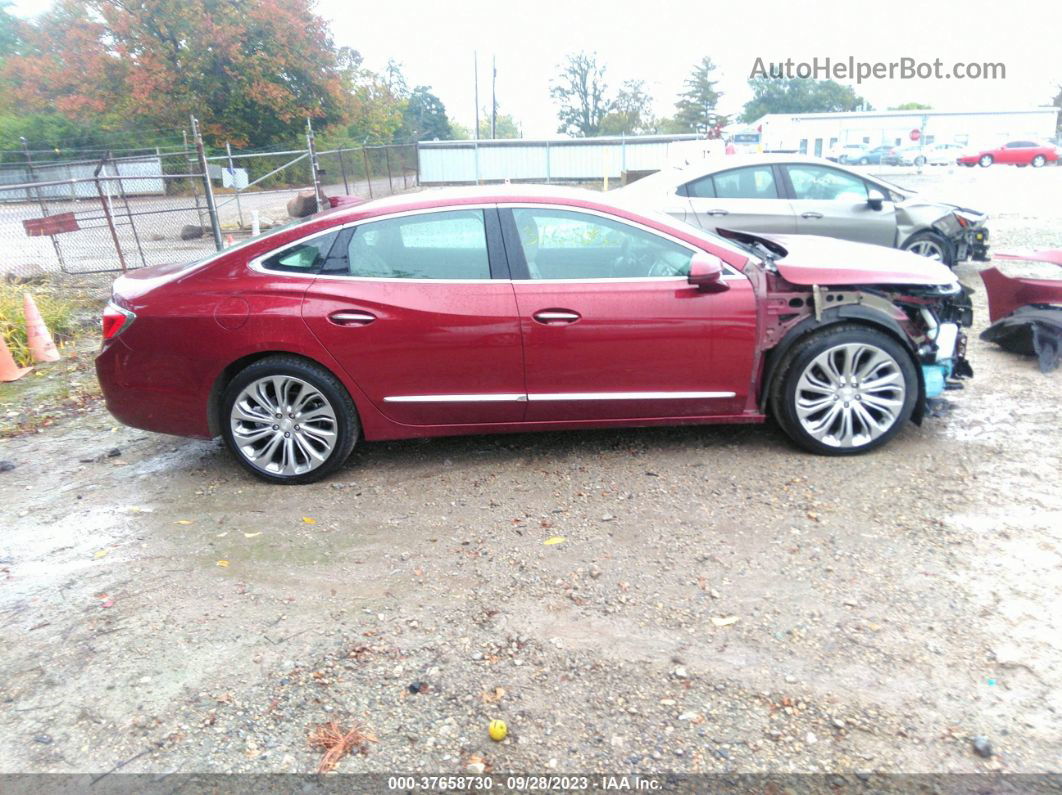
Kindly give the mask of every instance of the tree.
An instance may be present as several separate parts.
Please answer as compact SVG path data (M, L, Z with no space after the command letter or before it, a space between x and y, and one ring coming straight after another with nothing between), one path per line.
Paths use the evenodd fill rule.
M610 109L610 104L606 99L605 67L598 65L596 53L579 52L568 55L566 64L551 85L550 94L559 107L558 114L561 123L558 128L558 132L584 137L598 134L602 120Z
M680 94L676 106L675 121L684 127L685 131L705 133L715 125L715 107L722 94L715 89L717 81L711 78L716 68L710 57L704 57L693 69L691 73L684 82L684 89Z
M401 136L405 141L420 140L446 140L452 137L451 125L447 117L445 107L441 100L433 94L429 86L418 86L413 89L405 103Z
M216 142L259 145L300 140L308 116L321 127L341 120L347 95L326 22L312 12L312 0L245 0L236 3L213 0L59 0L53 10L26 28L24 52L5 58L0 79L9 84L12 99L27 111L55 110L74 120L99 119L108 127L132 121L155 127L185 128L190 113L199 117L208 136Z
M800 78L778 79L767 77L756 77L748 81L753 93L753 98L745 104L741 120L747 123L752 122L769 113L805 113L853 111L859 109L872 110L870 105L849 86L844 86L832 80L815 80Z
M502 114L499 109L496 113L495 122L495 139L515 139L521 137L519 126L511 114ZM481 110L479 138L488 140L491 136L491 127L489 109L485 107Z
M18 52L22 43L21 24L18 19L9 13L6 9L12 4L7 0L0 0L0 60L10 55Z
M928 110L933 109L931 105L915 102L907 102L896 106L890 107L889 110L907 111L908 110Z
M636 135L652 132L655 124L652 112L652 100L646 90L644 80L628 80L623 83L612 106L612 110L603 117L600 126L600 133L606 135Z

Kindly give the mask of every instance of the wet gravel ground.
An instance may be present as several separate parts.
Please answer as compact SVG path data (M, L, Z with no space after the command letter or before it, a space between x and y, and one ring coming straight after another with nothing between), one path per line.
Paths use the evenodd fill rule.
M978 375L941 416L908 428L883 451L853 459L818 458L795 451L772 426L604 431L370 444L359 447L345 469L324 483L298 488L272 488L242 474L218 443L180 440L116 426L100 406L36 434L0 442L14 469L0 473L0 771L125 771L308 772L320 759L306 738L320 722L363 726L378 739L339 763L339 771L464 772L477 755L490 771L1044 772L1062 768L1062 611L1059 376L973 338L969 356ZM993 213L994 246L1061 245L1062 169L930 171L905 179ZM957 270L977 291L975 333L988 322L975 263ZM506 720L510 737L498 744L486 736L491 719Z

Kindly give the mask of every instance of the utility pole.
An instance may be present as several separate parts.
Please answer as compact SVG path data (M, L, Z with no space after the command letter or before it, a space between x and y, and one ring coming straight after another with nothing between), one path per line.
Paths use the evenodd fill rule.
M496 139L496 112L497 108L496 95L496 77L497 73L496 66L496 56L492 55L492 76L491 89L492 99L491 122L491 139Z
M474 140L479 140L479 114L478 91L478 56L477 51L474 50L474 91L475 115Z

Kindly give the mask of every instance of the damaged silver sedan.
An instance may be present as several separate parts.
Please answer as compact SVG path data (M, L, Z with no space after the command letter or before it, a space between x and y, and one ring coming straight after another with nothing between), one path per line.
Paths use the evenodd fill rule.
M688 223L713 232L723 227L754 233L819 235L904 249L952 267L965 259L988 260L987 215L974 210L930 199L876 177L871 177L825 160L794 155L731 156L660 171L613 192L612 197L660 210Z

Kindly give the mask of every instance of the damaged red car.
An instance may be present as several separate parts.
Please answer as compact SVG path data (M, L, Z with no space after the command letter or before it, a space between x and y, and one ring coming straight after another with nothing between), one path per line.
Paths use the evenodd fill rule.
M109 409L121 422L151 431L205 438L221 435L240 465L274 483L309 483L339 468L359 441L465 434L623 426L762 422L770 415L797 445L815 453L839 455L871 451L897 434L908 421L921 422L928 401L971 372L963 354L972 311L968 295L947 267L908 252L826 238L703 231L649 211L615 204L599 193L521 186L428 191L340 208L253 239L194 264L144 269L118 278L103 319L103 348L95 363Z

